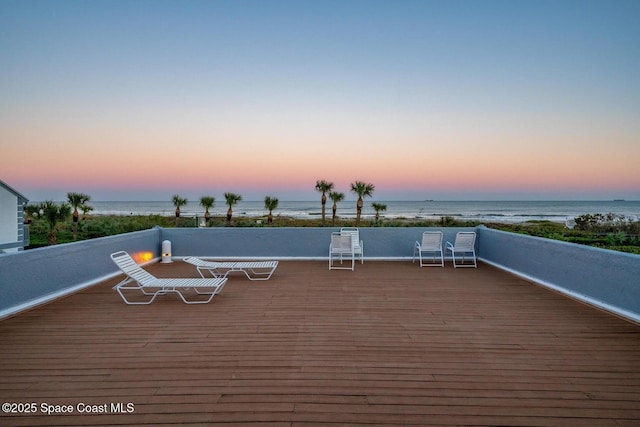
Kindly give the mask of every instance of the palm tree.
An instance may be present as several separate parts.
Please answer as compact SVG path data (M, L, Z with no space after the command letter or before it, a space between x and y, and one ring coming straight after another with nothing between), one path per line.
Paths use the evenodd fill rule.
M83 213L83 217L82 220L84 221L86 218L86 214L89 212L93 211L94 209L93 207L86 205L83 204L80 208L81 209Z
M315 187L316 191L322 192L321 204L322 202L322 226L325 226L325 211L326 203L327 199L326 194L332 190L335 184L322 180L318 180L320 181L316 181L316 185Z
M363 197L371 197L375 187L373 184L367 183L360 181L356 181L353 183L351 183L351 191L358 195L357 206L356 227L359 227L363 205Z
M264 200L265 207L268 211L269 209L268 220L268 224L271 225L273 221L273 218L272 211L277 208L279 202L278 198L267 196L266 196Z
M224 196L226 200L226 204L230 207L229 208L227 212L227 221L228 225L231 225L231 221L233 212L232 211L232 207L240 201L242 200L242 199L241 195L233 193L224 193Z
M209 209L213 207L215 203L215 198L210 196L204 196L200 198L200 205L204 207L205 209L205 218L206 226L209 226L210 218L210 214Z
M179 220L181 211L180 212L180 207L186 205L188 201L187 198L183 198L176 194L172 197L172 201L175 207L176 207L175 215L176 219L175 221L176 228L179 224Z
M68 204L69 203L73 209L73 239L76 240L78 232L78 221L79 217L78 208L82 209L91 198L89 195L83 193L69 192L67 195Z
M375 217L375 221L378 222L379 220L380 212L382 211L386 211L387 209L387 205L385 204L377 203L375 202L371 204L376 213Z
M49 227L48 238L48 245L55 245L57 240L57 223L60 221L64 221L71 213L71 209L70 205L64 202L59 205L61 206L56 205L53 201L45 201L40 206L41 215L44 217L47 222Z
M345 196L344 193L331 191L328 196L333 200L332 213L332 225L335 226L336 215L337 209L337 203L343 201Z

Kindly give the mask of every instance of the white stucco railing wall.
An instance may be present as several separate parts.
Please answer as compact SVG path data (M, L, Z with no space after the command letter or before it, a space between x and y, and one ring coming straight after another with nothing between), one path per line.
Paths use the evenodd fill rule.
M172 241L172 256L177 257L194 256L221 259L272 259L327 260L331 233L340 229L329 227L267 227L253 228L217 227L215 228L162 228L162 239ZM366 259L408 260L412 258L414 243L420 240L424 231L437 230L443 232L443 246L446 241L453 242L458 231L474 231L475 227L463 227L459 228L449 227L437 228L415 227L372 227L360 229L360 237L364 245L364 255Z
M218 259L313 259L324 260L328 258L328 248L331 232L339 229L327 228L170 228L164 229L158 227L149 230L24 251L13 254L0 255L0 319L79 290L120 274L119 270L109 257L111 253L124 250L133 255L137 253L151 254L151 260L160 260L162 241L169 240L172 244L172 256L176 258L191 256L214 257ZM365 257L370 260L381 259L411 259L414 241L419 240L425 228L369 228L361 230L361 236L365 243ZM445 239L453 239L457 230L473 230L473 228L443 228Z
M151 260L159 260L160 250L159 244L160 228L149 230L35 249L0 255L0 319L77 291L119 274L116 266L110 258L110 254L125 249L133 254L143 254Z
M549 288L634 321L640 323L640 255L630 254L565 242L495 230L478 226L479 258L483 261Z
M0 319L100 282L120 273L108 255L122 249L134 255L144 253L151 262L160 259L162 241L169 240L172 244L172 257L177 258L192 256L227 259L327 260L330 233L338 228L246 228L223 227L219 228L160 228L45 248L0 255ZM425 228L399 227L361 228L360 234L364 244L365 260L394 260L411 262L414 241L420 240L423 230L441 230L444 234L444 241L453 241L458 231L477 230L478 236L476 244L480 260L529 280L640 323L640 256L494 230L481 226L476 228ZM452 268L448 261L445 268Z

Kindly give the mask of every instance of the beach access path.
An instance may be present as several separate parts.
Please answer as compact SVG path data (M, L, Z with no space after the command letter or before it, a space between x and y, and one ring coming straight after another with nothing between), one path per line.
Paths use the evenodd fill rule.
M185 305L175 295L164 296L147 306L127 306L112 288L121 278L114 279L0 322L0 394L3 403L37 403L33 413L0 413L0 426L42 425L86 426L95 425L244 425L295 426L343 424L364 425L420 425L637 426L640 422L640 327L482 263L475 269L421 268L410 262L365 262L352 271L329 271L325 261L282 261L270 281L252 283L242 275L232 275L222 292L209 304ZM179 261L169 264L154 264L146 268L158 277L198 276L194 267ZM71 408L70 413L43 414L44 407Z

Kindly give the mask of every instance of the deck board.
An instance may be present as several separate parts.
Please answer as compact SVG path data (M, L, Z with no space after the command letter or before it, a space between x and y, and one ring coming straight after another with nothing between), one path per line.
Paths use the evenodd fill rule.
M119 279L111 280L0 322L0 396L3 402L27 402L74 405L73 415L0 414L0 425L230 425L297 426L346 424L359 425L426 425L630 426L640 424L640 327L481 263L478 269L420 268L409 262L364 262L353 271L329 271L325 262L283 261L270 281L252 283L241 275L231 276L223 291L207 305L185 305L174 294L158 298L149 306L126 306L111 288ZM75 408L79 402L91 404L134 403L133 413L79 414ZM147 268L158 277L198 277L195 268L180 261L169 265L155 264Z

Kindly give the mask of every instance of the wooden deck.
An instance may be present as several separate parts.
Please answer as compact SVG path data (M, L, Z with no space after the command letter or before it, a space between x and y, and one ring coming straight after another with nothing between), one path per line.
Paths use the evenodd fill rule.
M159 298L149 306L126 306L112 288L116 279L0 322L0 401L37 404L36 414L0 414L0 426L45 425L242 425L304 426L339 425L413 425L640 426L640 327L483 264L477 269L421 268L409 262L367 262L352 271L328 271L326 262L281 262L271 281L251 282L242 275L233 275L224 290L208 305L187 306L174 295ZM170 265L155 264L147 269L160 277L195 276L195 268L178 261ZM71 405L73 414L43 415L44 405ZM102 414L79 414L83 404L92 405Z

